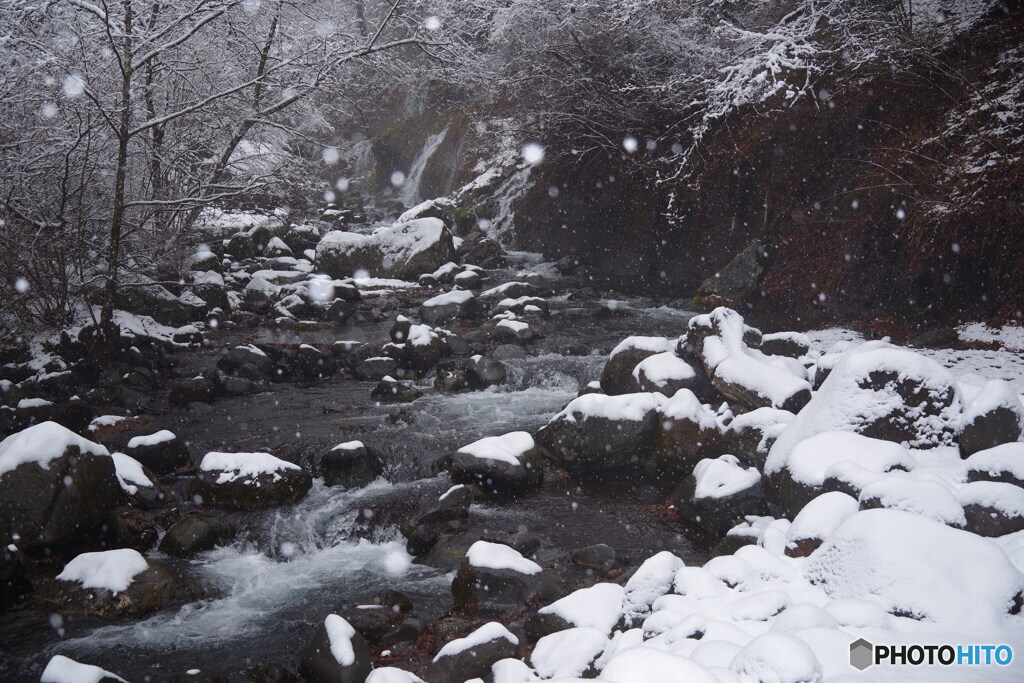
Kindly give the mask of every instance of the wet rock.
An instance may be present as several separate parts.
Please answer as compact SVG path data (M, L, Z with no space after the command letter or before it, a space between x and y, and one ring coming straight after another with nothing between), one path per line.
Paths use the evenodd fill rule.
M470 383L471 388L480 389L504 383L507 376L507 367L497 359L481 357L474 357L466 367L466 375Z
M93 553L85 553L73 559L56 579L41 586L37 594L37 598L62 614L91 616L107 619L139 616L185 603L195 598L190 591L159 563L147 559L131 548Z
M411 402L422 396L422 392L414 386L410 384L396 380L390 377L385 377L377 385L371 393L371 399L376 401L385 402L393 402L406 403Z
M632 466L655 457L661 421L657 411L662 399L658 394L629 394L618 396L608 396L601 394L587 394L574 400L537 433L536 441L546 457L571 472L583 473Z
M337 298L322 311L320 318L323 322L328 322L340 325L348 321L358 310L358 305L352 302L342 298Z
M412 604L408 597L399 592L387 589L377 593L369 599L345 609L341 615L354 629L370 642L377 642L385 636L399 628L406 619L406 614L412 609Z
M262 391L261 387L255 381L241 377L227 377L223 379L220 388L223 394L229 396L240 396L257 394Z
M467 680L488 675L493 664L501 660L516 656L518 652L518 638L497 622L489 622L466 637L451 642L442 647L429 665L419 673L424 679L433 683L462 683Z
M392 358L381 356L370 357L358 362L355 368L355 374L359 379L380 381L385 377L397 374L398 366L397 361Z
M467 357L473 355L474 351L471 345L464 339L455 335L451 335L446 337L442 340L443 344L443 355L447 356L462 357Z
M436 325L447 320L471 318L479 314L479 305L472 292L465 290L454 290L424 301L420 308L420 317L423 322L432 325Z
M520 346L515 344L502 344L494 349L491 354L491 358L496 361L513 360L527 357L527 351Z
M570 554L570 559L572 563L586 568L606 573L615 567L617 563L617 556L615 550L611 546L604 544L596 544L589 546L573 550Z
M122 506L112 511L109 517L108 526L119 547L131 548L144 553L156 544L158 533L156 526L150 521L142 511L137 508L129 506Z
M497 323L491 337L497 342L504 344L526 345L532 342L541 336L527 323L517 320L502 320Z
M478 540L469 549L460 565L452 585L452 594L456 607L474 606L482 612L506 612L520 609L537 595L541 586L542 568L508 546Z
M494 240L487 238L480 240L467 251L463 258L464 262L478 264L483 267L488 268L500 268L505 266L507 261L505 253L500 244Z
M307 344L303 344L297 349L293 364L296 376L309 380L320 380L333 376L336 370L336 364L331 356Z
M415 325L411 327L411 336L410 341L398 344L394 343L386 344L382 350L384 354L396 360L400 368L409 370L422 374L434 367L443 355L444 351L444 345L438 336L426 325Z
M298 679L296 673L278 664L268 664L256 667L249 670L246 675L246 680L252 683L298 683Z
M389 332L389 336L392 342L396 344L403 344L409 341L412 322L404 315L397 316L394 324Z
M110 512L124 497L118 482L113 461L104 447L89 441L52 422L47 422L27 429L0 441L0 531L0 539L19 537L18 547L27 548L82 543L97 539Z
M203 377L196 377L191 379L179 380L171 384L168 399L171 404L177 406L186 406L195 402L210 403L215 402L217 395L217 388L210 380Z
M456 392L470 389L470 383L464 371L465 364L460 368L453 365L446 367L438 367L436 376L433 383L435 388L439 391L446 392Z
M191 494L200 496L205 505L244 510L278 506L294 503L307 493L312 484L312 479L309 473L297 466L266 453L207 453L201 464L199 473L191 485Z
M736 524L742 521L749 515L766 515L768 511L761 484L761 475L755 468L742 468L734 456L726 455L713 460L709 459L701 460L690 475L671 496L671 500L682 518L703 529L712 537L722 537Z
M181 557L191 556L197 553L214 548L218 541L218 528L206 518L195 515L189 515L170 526L160 543L159 550L169 555Z
M175 469L189 464L189 452L185 443L169 430L162 430L151 435L132 437L125 448L125 454L142 464L146 468L160 474L172 473Z
M468 270L457 274L454 278L454 284L461 289L469 290L480 289L482 286L483 278L480 272Z
M962 457L966 458L975 453L1004 444L1018 442L1024 432L1024 407L1013 388L1003 380L994 380L986 383L981 392L965 407L958 439Z
M693 300L694 305L701 309L706 310L719 306L737 307L754 299L760 292L761 283L770 264L770 257L767 247L759 241L755 240L745 249L734 257L726 266L703 282Z
M469 517L469 507L473 500L473 494L469 487L460 484L452 487L437 499L426 504L410 517L410 521L401 527L401 531L407 540L407 551L412 555L418 557L424 555L438 542L442 529L450 523Z
M382 636L379 641L385 645L404 642L415 642L425 630L426 626L421 619L414 617L407 617L396 627Z
M541 456L530 434L526 432L512 432L502 436L486 437L459 449L453 455L450 470L452 481L465 484L477 484L485 491L495 495L516 493L540 486L543 476Z
M372 654L366 641L348 622L338 615L330 614L318 628L302 654L299 670L299 674L310 683L363 683L372 670Z
M384 463L380 452L367 447L360 441L350 441L335 446L320 458L319 467L326 486L344 486L348 488L355 488L367 485L384 473Z

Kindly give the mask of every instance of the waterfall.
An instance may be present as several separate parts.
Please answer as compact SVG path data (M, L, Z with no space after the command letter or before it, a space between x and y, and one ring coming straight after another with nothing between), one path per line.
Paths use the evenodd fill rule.
M443 142L448 131L447 126L438 133L428 136L423 148L411 167L404 183L399 190L399 197L407 207L412 207L424 200L420 195L420 186L422 175L429 160Z

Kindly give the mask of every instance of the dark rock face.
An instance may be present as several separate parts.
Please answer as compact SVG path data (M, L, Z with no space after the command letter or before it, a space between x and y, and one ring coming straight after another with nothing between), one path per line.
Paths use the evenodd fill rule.
M760 291L761 283L770 265L770 256L767 248L760 240L756 240L734 257L726 266L703 282L694 298L694 306L705 309L711 309L721 305L735 308L752 300Z
M299 674L310 683L363 683L372 671L372 654L364 637L353 630L350 638L353 660L350 664L343 664L332 654L331 643L326 624L321 624L316 631L302 654L299 670Z
M34 462L25 463L0 476L0 535L6 543L16 533L20 538L19 546L26 548L86 543L98 537L110 511L117 506L123 495L115 474L114 464L110 456L81 453L77 447L71 445L62 456L50 462L46 470Z
M963 457L967 457L971 454L1003 444L1015 442L1021 438L1021 414L1008 407L999 406L990 411L977 415L968 423L963 426L959 436L960 449Z
M460 565L452 586L452 593L456 607L464 607L472 605L485 612L504 612L518 610L539 594L542 582L541 574L526 574L509 569L497 569L471 566L465 559Z
M635 367L643 360L659 352L652 350L633 348L621 352L611 357L604 366L600 380L602 390L609 395L618 395L641 391L638 381L632 374Z
M866 436L899 443L904 442L916 443L922 439L920 423L930 418L937 418L953 405L957 398L956 387L952 384L937 387L931 386L917 378L888 371L881 370L869 373L860 383L860 387L880 393L896 394L902 400L900 405L896 405L888 414L874 418L862 424L857 431ZM953 430L951 425L944 428L947 432ZM939 438L951 438L951 434ZM795 413L799 411L786 408Z
M452 457L450 473L453 482L466 484L477 484L489 493L497 495L522 492L540 485L543 477L543 465L539 450L535 447L516 458L520 461L516 465L505 461L477 457L458 450Z
M341 615L351 626L369 642L377 642L400 627L406 619L406 615L412 607L411 601L402 593L391 590L383 590L361 603L346 608Z
M374 389L371 393L371 399L382 402L395 402L404 403L411 402L422 396L422 392L414 386L392 379L384 378Z

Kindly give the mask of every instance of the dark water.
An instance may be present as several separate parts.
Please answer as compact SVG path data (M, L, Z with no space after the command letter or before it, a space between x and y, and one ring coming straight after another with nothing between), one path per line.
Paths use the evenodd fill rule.
M168 411L146 426L145 432L167 427L189 442L193 455L213 450L268 451L302 456L356 438L385 452L389 476L361 490L327 489L317 482L308 497L292 508L265 513L259 523L262 532L174 567L218 589L221 596L135 622L108 624L82 619L64 619L61 638L48 612L29 607L3 617L0 679L35 680L51 655L61 653L108 669L132 681L159 680L194 667L213 667L236 678L252 666L272 662L294 667L313 629L326 615L388 586L408 594L423 617L435 616L450 608L450 572L412 563L393 526L383 526L371 542L353 534L357 512L389 499L444 491L449 485L446 475L430 476L432 463L456 448L484 436L539 428L589 381L597 380L607 352L629 334L680 335L690 314L637 299L612 304L615 315L595 315L608 301L575 302L564 296L551 299L553 313L533 356L511 362L508 384L480 393L438 394L423 380L424 397L407 406L378 406L368 399L374 383L335 379L311 385L283 384L256 396L221 400L206 411ZM614 479L582 483L554 477L530 497L473 505L474 533L459 541L468 545L480 531L492 534L528 533L541 538L538 562L550 562L574 548L603 541L637 563L658 550L669 549L687 560L702 561L706 551L684 536L684 530L651 504L678 482L654 480L641 487ZM269 340L283 343L331 341L335 339L385 340L389 323L353 325L339 332L259 332ZM581 343L594 351L590 356L561 356L556 351L568 343ZM201 369L215 362L215 350L192 353L187 361ZM230 333L214 342L237 343L240 333ZM501 282L523 274L510 271L496 274ZM175 563L153 552L154 559Z

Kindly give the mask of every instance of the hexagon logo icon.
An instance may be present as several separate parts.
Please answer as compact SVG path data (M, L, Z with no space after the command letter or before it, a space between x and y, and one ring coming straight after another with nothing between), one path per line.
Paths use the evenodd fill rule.
M873 664L873 654L874 646L867 640L861 638L850 644L850 664L857 669L861 671L865 670Z

